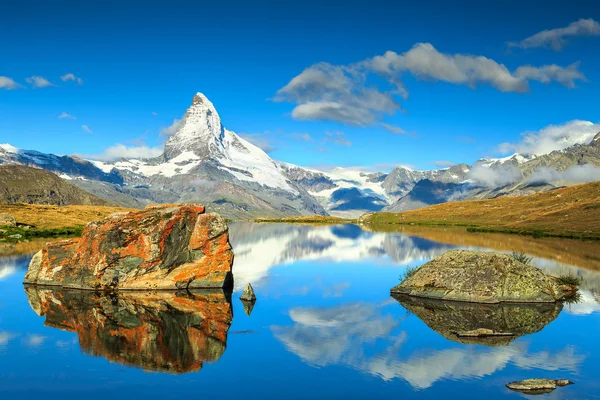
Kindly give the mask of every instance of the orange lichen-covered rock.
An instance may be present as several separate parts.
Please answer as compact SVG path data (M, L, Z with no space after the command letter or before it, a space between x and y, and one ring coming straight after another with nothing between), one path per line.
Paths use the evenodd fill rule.
M233 316L230 294L220 289L208 289L174 292L156 291L107 293L29 286L26 290L31 307L37 314L46 318L45 325L77 333L82 352L103 357L110 361L154 371L181 373L201 370L204 362L216 362L226 350L227 335Z
M25 278L25 283L83 289L106 290L218 288L231 286L233 254L229 241L227 223L217 214L204 214L204 207L197 205L169 205L149 205L145 210L114 214L101 221L89 223L85 228L81 238L65 240L48 244L47 248L34 255Z

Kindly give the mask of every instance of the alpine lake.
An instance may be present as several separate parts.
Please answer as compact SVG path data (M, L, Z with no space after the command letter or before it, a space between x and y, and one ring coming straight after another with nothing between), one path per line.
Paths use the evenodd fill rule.
M371 232L354 225L309 225L230 223L230 240L235 253L233 294L219 290L186 292L145 292L110 294L23 286L23 278L33 253L39 249L41 243L0 244L0 399L283 399L446 399L516 399L530 396L507 389L506 383L531 378L568 379L575 383L535 397L553 399L600 399L600 242L467 232L460 228L399 227L395 232ZM486 305L395 299L389 294L407 268L418 266L447 251L458 248L523 253L533 257L533 264L551 275L573 274L582 280L579 303L551 305ZM513 336L490 338L458 338L453 331L476 329L480 320L491 326L517 328ZM239 296L248 282L253 285L258 300L253 304L240 301Z

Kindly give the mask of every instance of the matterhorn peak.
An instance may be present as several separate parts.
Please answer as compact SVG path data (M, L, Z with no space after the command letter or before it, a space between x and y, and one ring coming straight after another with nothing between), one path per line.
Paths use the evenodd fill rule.
M164 157L166 161L177 157L184 153L189 153L201 159L207 159L222 152L224 131L220 118L212 102L202 93L198 91L192 99L192 104L187 110L179 125L177 132L171 136L165 145L165 150Z
M600 132L598 132L592 140L591 143L592 144L595 146L600 146Z

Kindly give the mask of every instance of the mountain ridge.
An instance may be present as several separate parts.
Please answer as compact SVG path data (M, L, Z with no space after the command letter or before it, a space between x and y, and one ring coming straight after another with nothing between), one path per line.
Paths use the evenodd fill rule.
M302 167L272 159L262 150L235 133L225 128L215 107L205 95L196 92L189 107L179 123L177 131L167 139L162 156L150 159L123 159L110 162L86 160L76 156L59 156L28 150L21 150L7 144L0 145L0 163L33 166L47 170L91 193L124 206L141 208L150 203L183 202L203 202L210 211L215 211L234 219L312 215L332 215L342 217L357 217L365 212L403 210L449 201L473 198L486 198L532 193L552 189L556 184L540 181L540 168L554 168L560 173L578 165L600 166L600 133L595 136L589 144L577 144L566 149L539 156L516 154L502 158L482 158L472 165L458 164L443 169L419 171L399 166L388 173L363 171L357 168L338 167L325 171ZM474 178L482 174L498 174L502 179L486 185ZM507 176L515 176L513 181L505 182Z

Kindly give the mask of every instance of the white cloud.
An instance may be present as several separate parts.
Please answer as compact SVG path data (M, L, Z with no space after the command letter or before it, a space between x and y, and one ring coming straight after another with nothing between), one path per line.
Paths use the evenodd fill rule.
M155 112L150 113L154 116L158 116L158 114L159 113Z
M385 128L395 133L402 133L399 128L390 126L380 121L386 115L392 115L401 109L399 98L407 99L408 92L402 81L403 75L408 73L420 79L431 81L439 81L474 88L481 84L487 84L503 92L529 92L529 81L538 81L545 84L556 82L569 88L574 87L577 80L586 81L585 77L579 70L579 63L574 63L567 67L548 65L536 67L528 65L519 67L513 73L504 65L484 56L464 54L451 54L439 52L431 43L418 43L406 52L401 54L391 51L379 56L348 65L334 65L322 62L308 67L283 87L277 91L273 101L279 102L288 101L296 104L291 114L293 118L301 120L312 120L333 121L355 126L369 126L379 123Z
M63 82L71 81L75 82L80 85L83 84L83 79L79 77L78 77L71 73L68 73L60 77Z
M600 167L596 167L590 164L586 164L584 165L575 165L563 171L559 171L555 168L545 167L541 167L536 169L533 174L526 178L526 182L561 182L573 184L600 181Z
M347 147L352 145L352 142L350 141L346 138L344 133L340 131L335 131L337 132L325 132L326 137L325 140L327 142L333 143L337 145L347 146Z
M477 164L468 172L467 177L470 180L479 185L492 188L500 187L517 182L522 178L522 176L519 168L513 164L507 163L492 168Z
M378 56L365 62L372 70L391 79L396 83L400 82L400 76L403 72L407 71L419 78L475 87L479 83L489 84L503 92L524 92L528 90L528 83L514 76L504 65L486 57L460 54L452 54L440 53L431 43L418 43L410 50L402 54L398 54L392 51L388 51L382 56Z
M434 165L440 168L445 168L450 167L456 164L455 162L444 160L440 160L432 162Z
M576 144L588 144L600 130L600 123L593 123L589 121L578 120L574 120L560 125L550 125L538 131L530 131L522 134L523 138L519 143L503 143L499 146L499 150L504 153L518 152L524 154L530 154L541 155L549 153L555 150L561 150Z
M71 119L75 120L76 118L76 117L65 112L62 112L58 117L58 119Z
M93 132L88 126L84 124L83 126L82 124L82 129L86 132L92 134Z
M303 120L331 120L345 123L349 125L363 126L372 125L384 114L391 115L399 109L399 105L393 97L392 93L379 91L378 89L366 87L365 76L352 67L336 66L326 63L319 63L305 69L302 73L295 77L284 87L278 90L274 99L276 101L289 101L297 104L292 113L293 118Z
M21 86L12 79L8 77L4 76L0 76L0 89L5 89L10 90L20 88Z
M509 47L517 47L525 49L532 48L550 48L556 51L560 51L568 42L566 38L568 37L583 36L596 36L600 35L600 24L592 19L581 19L571 23L567 27L541 31L517 43L509 43Z
M587 81L586 77L578 70L579 66L579 61L564 68L557 65L549 65L537 68L528 65L519 67L514 74L520 78L526 80L534 80L546 84L555 81L566 87L571 88L576 87L575 82L576 80Z
M271 142L269 138L264 135L259 133L255 134L243 134L242 132L239 136L258 147L266 153L272 152L277 149Z
M399 134L403 135L407 134L407 132L401 128L397 126L396 126L381 122L380 124L383 128L392 133L395 134L399 135Z
M163 148L158 146L156 147L150 147L145 145L135 146L127 146L123 144L117 144L104 150L103 153L96 155L86 155L82 157L85 158L102 161L111 161L118 160L122 158L133 159L141 159L157 157L163 153Z
M55 86L55 85L45 78L40 76L31 76L33 77L26 78L26 82L30 84L35 88L42 88Z
M173 123L169 126L161 129L160 134L168 137L172 136L178 132L181 127L182 127L184 122L184 118L183 117L179 119L175 118L173 119Z

